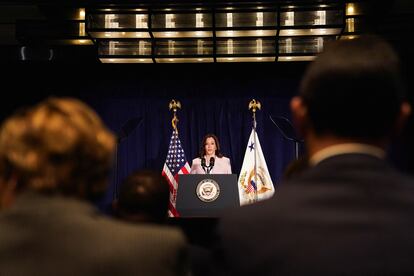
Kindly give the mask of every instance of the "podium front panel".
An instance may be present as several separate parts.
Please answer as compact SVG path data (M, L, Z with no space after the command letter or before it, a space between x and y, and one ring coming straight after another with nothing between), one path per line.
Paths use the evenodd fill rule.
M237 181L237 174L188 174L179 176L179 186L177 192L176 208L181 217L218 217L223 209L240 206L239 199Z

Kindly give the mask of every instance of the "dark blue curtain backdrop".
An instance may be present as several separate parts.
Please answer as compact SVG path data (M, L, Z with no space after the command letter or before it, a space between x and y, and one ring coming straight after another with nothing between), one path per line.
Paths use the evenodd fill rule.
M149 168L161 172L165 159L172 130L171 124L172 114L167 108L171 98L181 101L182 109L178 111L180 137L188 162L197 156L202 138L207 132L215 133L219 137L223 153L231 158L233 173L239 173L252 124L251 112L247 109L249 101L254 98L262 102L262 109L257 114L257 130L271 176L275 185L279 185L282 173L288 163L294 159L294 146L292 142L285 140L277 128L269 119L269 115L286 117L290 119L289 102L292 96L296 95L299 82L307 63L241 64L206 64L182 65L172 64L126 65L104 64L77 66L29 63L8 67L3 76L3 89L7 96L0 104L0 114L2 120L19 107L33 104L51 95L77 97L89 103L98 113L113 132L118 133L125 122L134 117L143 117L142 122L119 146L118 184L130 173L137 169ZM401 140L396 141L391 156L394 164L408 172L413 173L413 115ZM107 206L112 200L114 188L114 179L112 176L109 192L99 206ZM412 75L408 69L406 76L410 98L413 103L412 83L408 77Z
M252 127L252 112L248 110L248 103L254 98L262 103L262 108L257 114L257 131L272 179L275 185L279 184L282 173L289 162L295 158L295 147L293 142L285 139L278 128L270 120L269 115L287 117L290 121L289 100L297 92L298 78L287 76L259 76L255 73L226 76L225 71L215 72L210 76L201 77L193 73L178 76L177 73L168 76L168 70L164 70L165 76L136 76L136 79L122 77L101 79L92 86L82 87L89 91L79 96L93 107L112 131L119 134L122 126L130 119L136 117L142 118L141 124L118 144L118 168L117 179L112 178L112 184L102 205L110 204L113 194L115 181L121 184L122 180L134 170L147 168L162 172L172 131L171 120L173 115L168 106L171 99L180 100L182 107L177 113L179 120L178 126L180 138L189 164L198 154L203 136L208 133L215 133L218 137L223 154L231 159L233 173L238 174L242 165L244 154Z
M29 64L21 64L15 67L10 67L4 80L16 93L16 100L3 102L1 112L3 119L18 107L33 104L51 95L77 97L86 102L96 110L103 120L114 133L119 133L122 126L131 118L139 117L143 120L132 133L118 145L118 184L134 170L147 168L162 172L172 131L171 121L173 113L167 108L171 99L179 100L183 106L178 112L179 124L179 134L187 159L191 164L191 160L197 156L202 138L206 133L214 133L219 137L222 152L231 159L233 173L238 174L242 165L244 154L252 127L252 114L248 109L249 102L254 98L262 103L262 110L257 112L257 131L272 179L275 185L279 185L282 173L288 163L294 159L294 143L284 139L278 128L269 120L269 115L291 118L288 101L296 94L300 78L307 63L275 63L271 64L203 64L185 65L171 64L131 65L99 64L92 66L79 66L71 67L59 65ZM100 207L107 206L112 202L115 180L112 175L110 188L104 200L99 203ZM18 75L22 80L17 82L12 80Z
M299 82L308 63L281 63L195 64L183 65L173 64L117 65L113 64L75 65L33 62L5 66L2 81L4 99L0 103L0 115L2 120L19 107L34 104L51 95L76 97L86 101L98 112L110 129L117 133L127 120L134 117L143 117L142 122L119 146L118 182L136 169L150 168L161 172L165 159L172 130L171 123L172 114L168 109L168 103L173 98L182 102L182 109L178 111L180 137L189 163L198 154L202 137L211 131L219 136L223 153L231 159L233 172L238 173L241 167L244 153L252 124L251 112L247 108L250 100L254 98L262 102L262 110L257 113L257 130L271 176L275 185L279 185L282 173L288 163L294 159L294 144L284 139L278 129L273 125L268 116L284 116L290 119L288 104L292 96L296 95ZM414 116L411 116L410 123L405 129L402 139L396 141L391 157L394 164L409 173L414 173L413 164L413 145ZM405 61L405 77L409 99L414 103L412 75L412 58L408 57ZM114 188L114 180L112 176L109 192L101 203L101 207L109 204L112 200Z

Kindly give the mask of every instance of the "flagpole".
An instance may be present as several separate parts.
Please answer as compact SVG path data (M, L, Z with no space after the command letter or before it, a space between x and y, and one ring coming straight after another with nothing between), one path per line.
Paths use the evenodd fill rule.
M173 118L171 122L172 124L173 129L175 132L178 137L178 122L179 120L177 116L177 110L180 109L181 109L181 104L180 102L175 100L176 99L172 99L169 104L169 110L172 110L173 112ZM176 156L177 152L177 147L178 149L177 141L178 140L174 139L174 153ZM172 202L173 202L175 206L176 199L176 191L174 191L173 196ZM175 157L173 160L173 166L175 167L177 164L177 160Z
M249 104L249 110L251 110L253 114L253 122L254 138L253 136L254 144L254 148L253 146L254 152L254 179L255 183L254 192L254 202L258 202L257 185L257 146L256 135L257 137L256 128L256 112L257 108L259 111L261 108L261 104L260 102L253 99Z

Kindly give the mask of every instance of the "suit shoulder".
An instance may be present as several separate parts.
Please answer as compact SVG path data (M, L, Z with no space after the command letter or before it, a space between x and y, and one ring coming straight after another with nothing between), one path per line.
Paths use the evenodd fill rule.
M230 162L230 158L224 156L222 157L223 161L228 162Z
M159 236L160 239L173 241L176 243L182 243L184 244L186 242L185 237L183 233L179 228L163 226L153 225L147 225L143 226L143 224L140 230L144 232L151 233L155 236Z
M139 233L139 236L146 237L147 242L151 240L154 241L164 241L168 240L172 243L178 244L182 244L186 243L185 236L179 228L148 224L141 224L137 225L132 223L105 218L104 220L108 229L113 229L124 234L121 236L128 237L132 236L136 238L137 233Z

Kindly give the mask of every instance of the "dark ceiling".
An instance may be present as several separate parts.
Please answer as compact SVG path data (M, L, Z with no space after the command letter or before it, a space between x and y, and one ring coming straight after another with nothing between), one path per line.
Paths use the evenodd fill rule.
M0 58L2 63L18 63L22 61L22 47L29 49L34 53L36 52L36 57L42 59L42 55L49 56L48 50L53 49L54 56L52 60L55 62L65 63L88 64L99 63L97 56L97 50L95 45L64 45L48 44L48 42L38 43L34 43L28 40L23 36L19 34L18 26L19 22L28 22L55 21L69 19L74 9L84 7L93 7L104 4L137 4L137 1L130 1L122 0L106 2L99 0L75 0L53 1L49 0L41 1L28 0L12 1L8 1L0 0ZM412 47L410 42L414 29L414 1L408 0L372 1L363 1L369 3L369 8L366 15L369 28L369 32L377 33L383 36L393 43L405 61L413 61ZM149 5L176 3L171 1L153 1L145 0L140 2ZM208 3L208 1L187 1L183 0L179 3ZM55 27L54 33L59 35L60 29ZM277 2L289 3L298 1L272 1ZM299 1L309 3L327 1ZM30 60L29 56L26 60Z

